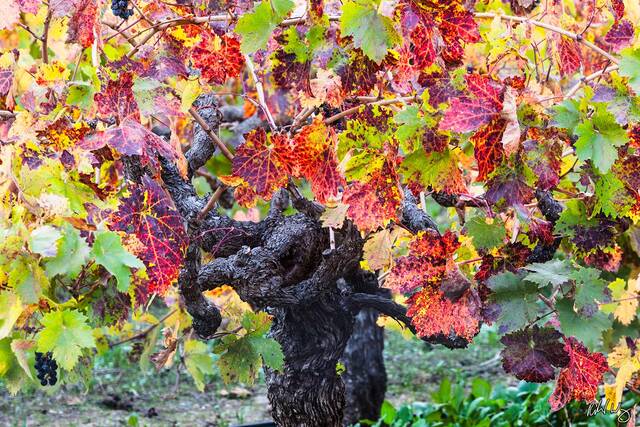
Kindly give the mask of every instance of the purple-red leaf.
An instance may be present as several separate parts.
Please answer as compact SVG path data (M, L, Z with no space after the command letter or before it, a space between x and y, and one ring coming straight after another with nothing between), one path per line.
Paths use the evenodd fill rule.
M515 375L519 379L531 382L545 382L555 377L555 367L565 367L569 362L569 357L560 339L563 335L553 328L546 327L540 328L536 325L530 328L513 332L502 337L500 341L506 347L501 351L503 369L507 372Z

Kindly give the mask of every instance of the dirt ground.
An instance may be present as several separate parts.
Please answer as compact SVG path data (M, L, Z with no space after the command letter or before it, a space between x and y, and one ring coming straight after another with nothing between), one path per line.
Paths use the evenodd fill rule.
M117 356L94 370L94 379L88 390L77 387L67 387L52 395L40 392L11 396L0 383L0 425L5 426L159 426L181 426L226 427L270 419L266 388L261 380L254 386L225 386L217 375L211 378L203 394L197 391L187 374L183 372L178 379L175 371L142 373L137 367L125 363ZM428 401L430 393L435 389L443 377L455 377L470 378L479 376L491 379L492 384L505 378L496 355L499 349L494 332L486 331L479 335L469 349L451 350L438 346L433 347L416 340L407 341L395 332L387 332L385 357L388 374L388 386L387 399L395 405L416 401Z

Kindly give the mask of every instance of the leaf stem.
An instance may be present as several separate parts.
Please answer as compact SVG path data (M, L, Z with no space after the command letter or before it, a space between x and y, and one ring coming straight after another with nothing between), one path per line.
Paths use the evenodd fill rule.
M520 16L505 15L494 13L488 13L475 13L474 16L481 19L492 19L496 18L533 25L542 28L546 29L565 36L575 41L580 43L603 56L615 64L619 64L619 59L604 50L593 43L587 40L580 34L575 33L554 25Z

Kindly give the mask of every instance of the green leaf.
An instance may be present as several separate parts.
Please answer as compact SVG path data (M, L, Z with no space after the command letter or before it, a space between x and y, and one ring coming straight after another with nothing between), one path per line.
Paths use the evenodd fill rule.
M556 302L556 307L562 332L567 336L573 336L582 341L591 350L595 349L599 343L603 332L612 327L612 322L606 314L599 312L589 318L581 317L574 309L574 302L566 297Z
M222 353L217 363L225 383L240 382L252 384L259 370L263 363L272 369L281 370L284 363L284 355L278 342L264 336L271 324L271 319L265 312L247 312L241 321L242 325L247 331L246 336L238 337L234 335L223 338L221 343L214 348L215 353Z
M48 280L39 264L32 259L20 256L13 261L10 266L10 271L8 279L8 283L15 291L19 296L22 302L29 304L33 304L37 303L44 289L48 288L49 284Z
M239 19L234 31L242 36L241 45L241 51L246 54L265 48L270 36L279 23L294 9L294 3L290 0L264 0L256 6L253 12L244 14Z
M69 92L66 99L66 102L71 105L74 105L84 110L88 110L93 104L94 97L95 91L93 85L87 83L79 82L74 82L69 88Z
M200 392L203 392L205 387L204 377L206 374L211 375L215 373L214 364L211 354L206 344L197 340L186 340L184 348L185 353L184 356L185 365L187 370L194 380L196 387Z
M22 312L22 305L19 297L15 293L6 291L4 292L0 292L0 339L7 337L11 332L16 321Z
M591 216L592 218L601 213L605 215L615 218L626 215L635 201L628 193L623 182L612 173L611 172L599 176L595 181L595 193L596 199Z
M571 266L567 262L560 260L552 260L545 263L536 263L525 266L525 270L532 271L524 279L542 286L547 286L548 284L559 285L565 283L570 279L570 275L573 271Z
M120 235L114 232L108 231L97 232L91 253L96 263L106 268L117 280L117 287L120 292L127 292L130 284L131 276L131 268L136 268L140 269L145 266L138 258L126 251L122 245Z
M30 233L29 244L30 250L45 257L54 257L57 253L57 248L56 244L62 235L59 229L46 225L35 229Z
M599 303L605 301L604 291L607 286L607 282L601 279L599 270L592 268L582 268L571 273L571 279L575 281L575 309L582 314L589 317L598 310Z
M53 356L60 366L67 370L72 370L76 364L84 348L91 348L95 347L95 341L93 336L91 327L87 324L87 319L85 315L75 310L66 310L62 311L52 311L44 315L41 321L44 328L36 335L38 352L52 352Z
M602 173L607 173L617 158L618 154L615 147L619 147L625 144L628 139L626 132L615 120L614 116L603 107L599 107L590 119L576 126L575 134L579 136L575 144L577 158L583 161L591 160L596 168Z
M479 215L469 219L465 224L468 235L472 237L474 246L480 249L488 249L496 247L502 244L506 234L506 229L504 223L498 219L487 218L483 216Z
M282 370L284 363L284 354L279 343L271 338L256 336L252 336L251 342L255 350L260 354L265 365L274 370Z
M394 29L393 22L388 18L378 14L375 3L363 1L350 1L348 0L343 3L340 21L340 30L343 35L349 35L353 37L354 46L361 49L369 58L379 64L387 54L387 50L399 42L399 36Z
M626 49L622 51L622 56L619 63L619 73L620 75L629 79L629 86L638 94L640 94L640 49Z
M488 280L488 286L493 292L491 295L491 301L500 306L500 311L497 322L501 333L521 328L534 319L537 311L536 301L538 288L536 284L524 280L519 276L509 271L493 276Z
M261 360L258 354L251 344L250 340L245 337L237 338L234 335L223 339L221 344L217 345L214 350L217 353L225 352L220 357L217 362L221 375L225 383L242 382L249 384L253 383L259 369Z
M558 127L573 131L576 126L580 123L581 114L578 101L569 99L554 107L553 124Z
M0 377L3 383L12 395L15 395L24 385L28 377L21 367L20 362L17 358L11 347L12 342L11 338L5 338L0 340Z
M406 154L413 152L419 145L419 138L420 132L425 123L419 114L420 110L418 106L414 105L411 105L395 114L394 119L399 125L396 131L396 135L400 143L400 147Z
M90 249L84 238L82 238L79 231L67 223L63 228L63 236L58 249L57 255L46 262L46 275L51 278L57 275L66 275L72 279L78 275L86 261L90 253Z

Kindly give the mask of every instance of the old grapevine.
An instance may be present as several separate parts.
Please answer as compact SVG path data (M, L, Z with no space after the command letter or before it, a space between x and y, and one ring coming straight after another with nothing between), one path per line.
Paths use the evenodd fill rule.
M251 382L263 367L274 419L282 426L338 425L377 416L386 389L379 316L397 320L421 339L453 348L467 347L484 325L496 325L501 335L503 368L520 380L557 383L549 402L555 412L572 400L594 401L601 385L609 400L618 404L626 388L633 391L640 366L638 325L640 218L640 46L634 23L640 22L640 7L633 1L423 0L264 0L260 2L185 0L5 0L0 7L0 190L0 377L12 393L34 387L59 387L88 377L94 356L116 345L135 342L158 369L184 366L202 391L206 375L218 370L226 381ZM214 340L215 362L206 341Z

